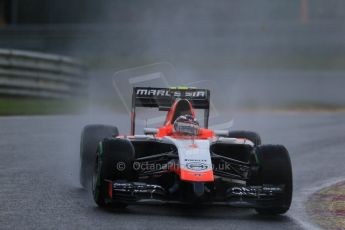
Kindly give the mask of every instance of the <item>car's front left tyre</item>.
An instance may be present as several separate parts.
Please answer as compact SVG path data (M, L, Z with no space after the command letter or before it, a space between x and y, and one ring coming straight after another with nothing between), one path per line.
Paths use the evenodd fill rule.
M261 138L259 134L255 132L250 131L236 130L234 131L229 131L228 137L233 138L243 138L249 140L254 143L255 146L257 146L261 145Z
M282 214L288 211L290 207L292 198L293 182L292 170L291 163L288 151L284 146L280 145L262 145L257 147L255 153L257 156L259 165L258 180L261 185L265 185L282 186L284 189L283 193L277 199L273 201L263 202L261 207L255 210L260 214L266 214L273 215Z

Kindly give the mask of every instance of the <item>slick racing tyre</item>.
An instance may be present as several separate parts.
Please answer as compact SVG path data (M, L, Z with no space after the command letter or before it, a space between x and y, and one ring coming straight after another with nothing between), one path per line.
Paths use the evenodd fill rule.
M98 146L99 142L105 138L109 138L113 136L118 136L118 130L116 127L103 125L88 125L84 127L84 128L81 134L80 149L80 163L81 161L80 170L80 184L85 188L89 188L91 180L93 171L93 167L95 163L97 146Z
M280 194L278 200L272 201L267 201L267 203L262 203L262 207L255 209L260 214L271 214L269 215L282 214L287 212L291 205L293 184L291 163L288 151L284 146L278 145L263 145L256 148L256 153L259 163L259 180L261 185L271 185L276 186L283 185L284 189L283 194Z
M251 131L229 131L228 137L233 138L244 138L249 140L253 142L255 146L261 145L261 139L259 135L259 134L256 133Z
M97 151L97 155L93 173L92 182L92 188L93 196L94 200L99 207L109 207L122 208L126 207L126 204L118 202L110 202L112 198L112 181L117 180L129 181L134 179L133 164L135 157L135 153L134 148L130 141L126 139L106 139L99 143Z

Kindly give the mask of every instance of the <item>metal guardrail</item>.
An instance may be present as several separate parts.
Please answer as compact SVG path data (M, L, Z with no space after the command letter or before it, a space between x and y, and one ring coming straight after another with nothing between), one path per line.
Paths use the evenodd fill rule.
M88 81L84 66L76 60L68 57L35 52L14 50L0 49L0 95L33 97L61 99L68 98L85 96L87 91Z

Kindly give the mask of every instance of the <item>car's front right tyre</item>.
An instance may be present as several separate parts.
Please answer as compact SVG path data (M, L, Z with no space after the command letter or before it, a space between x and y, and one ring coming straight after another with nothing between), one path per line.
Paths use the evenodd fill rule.
M94 200L99 207L107 207L122 208L126 207L126 204L121 202L113 202L114 198L112 194L112 181L119 180L128 181L132 179L134 174L132 166L134 159L134 149L130 141L123 139L108 139L101 141L97 149L97 157L95 162L93 174L92 179L92 191Z
M80 172L79 176L81 185L85 188L89 188L91 180L94 164L95 166L96 153L97 147L100 141L106 138L114 137L118 135L118 130L116 126L100 125L96 124L94 125L88 125L84 127L81 133L80 148Z

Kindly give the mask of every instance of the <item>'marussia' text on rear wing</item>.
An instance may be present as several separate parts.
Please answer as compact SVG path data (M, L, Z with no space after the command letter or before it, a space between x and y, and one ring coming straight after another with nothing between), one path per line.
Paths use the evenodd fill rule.
M180 98L189 100L189 101L195 109L204 109L204 126L208 128L208 122L210 102L210 91L207 89L199 89L187 87L158 88L146 87L134 87L132 96L131 123L131 134L134 135L135 131L135 111L136 107L156 107L162 110L169 110L172 105L176 99Z

